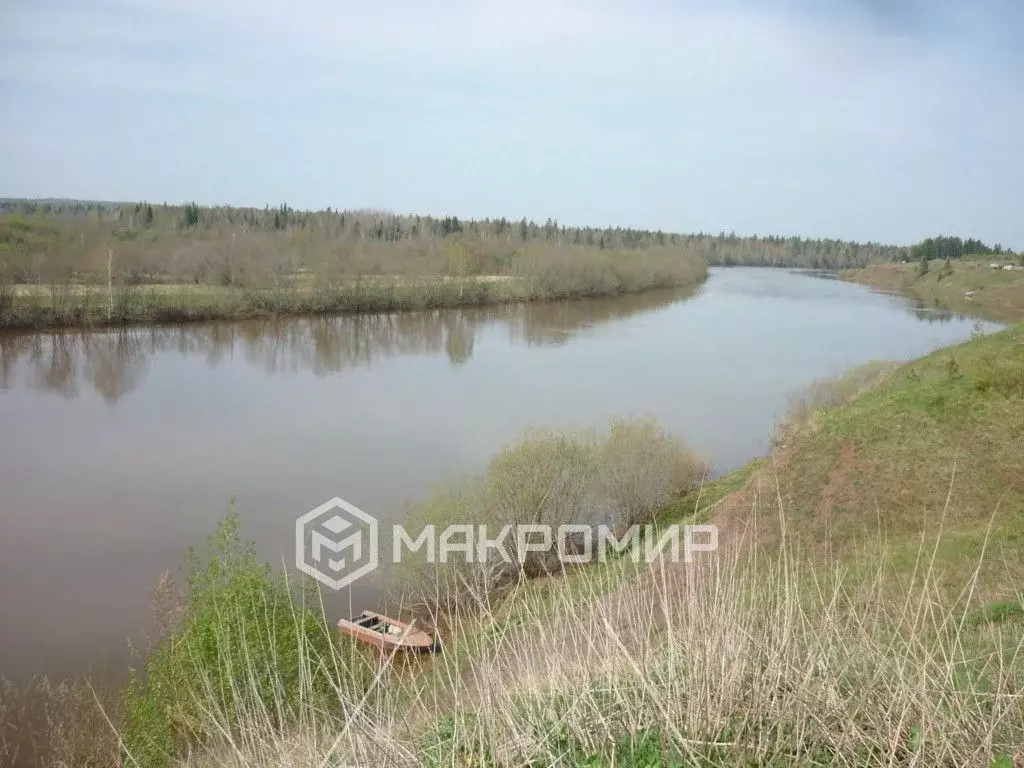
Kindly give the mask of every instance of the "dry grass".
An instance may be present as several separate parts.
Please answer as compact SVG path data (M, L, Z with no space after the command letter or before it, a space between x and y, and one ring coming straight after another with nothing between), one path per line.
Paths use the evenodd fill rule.
M382 663L369 689L356 699L338 689L337 723L310 722L283 732L262 716L218 725L220 736L180 761L187 766L309 766L363 764L386 766L661 765L988 765L993 759L1024 760L1024 683L1019 626L997 624L980 633L972 623L973 581L952 598L932 569L939 540L926 536L911 574L893 573L881 564L857 578L841 567L811 566L791 544L769 551L743 545L743 536L732 538L718 554L688 567L663 561L635 567L627 561L575 573L560 589L524 589L515 596L515 612L494 612L488 631L481 631L479 617L449 617L462 641L415 675L397 665ZM751 540L759 515L786 516L773 494L757 494L749 513ZM906 587L894 595L893 578Z
M119 326L143 323L167 323L250 318L277 315L309 315L403 311L604 296L697 284L707 275L704 263L644 252L617 255L576 254L515 266L516 274L455 277L440 275L414 278L366 276L325 279L314 283L283 280L271 285L259 284L244 287L207 285L115 284L111 288L68 284L16 288L0 285L0 327L15 329L85 326Z
M53 681L44 675L20 685L0 677L0 766L38 766L42 768L103 768L122 764L119 736L114 724L125 720L121 686L106 676L90 676ZM152 591L150 605L154 620L154 634L145 637L141 646L132 649L136 661L143 661L179 627L187 611L187 606L175 588L169 573L165 572Z
M1010 383L1023 360L1017 329L934 354L888 374L884 381L844 406L817 410L796 441L756 467L744 483L709 510L720 529L721 552L690 567L665 561L637 567L627 557L551 579L519 584L498 599L485 589L431 619L447 628L448 651L415 672L389 664L360 701L340 700L341 725L308 727L304 732L265 729L245 747L229 736L184 760L185 765L324 765L363 761L374 765L707 765L1010 766L1024 759L1024 598L1019 581L1019 449L1020 394ZM976 455L946 463L947 450L972 439ZM690 511L708 515L697 493Z
M299 651L300 679L309 681L309 695L269 702L255 677L208 670L211 679L232 679L232 710L221 709L217 694L199 702L205 739L177 757L176 766L253 768L360 765L391 766L708 765L1009 766L1024 758L1024 643L1019 613L978 621L977 580L970 578L951 591L936 571L943 543L937 534L921 537L911 571L894 571L879 558L862 570L808 560L791 540L772 548L753 546L764 520L790 519L773 489L754 484L747 495L746 526L724 540L720 551L689 566L664 560L636 565L627 557L574 573L562 581L522 585L510 599L494 606L481 594L482 613L446 615L453 639L446 652L411 666L383 657L360 687L338 678L326 708L311 694L318 655ZM280 710L295 713L289 727L281 727ZM102 721L94 714L96 734L102 736ZM237 664L241 659L219 658L217 664ZM335 669L350 668L340 654Z

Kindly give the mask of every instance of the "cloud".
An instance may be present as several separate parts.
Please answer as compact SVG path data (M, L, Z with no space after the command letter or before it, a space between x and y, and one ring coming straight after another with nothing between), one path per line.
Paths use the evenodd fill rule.
M974 5L866 0L681 2L397 0L389 4L250 0L108 0L85 7L70 0L8 0L0 27L0 103L9 119L0 143L0 194L76 194L99 197L197 197L244 202L287 199L301 205L372 205L409 210L449 210L465 215L554 215L568 221L908 240L949 225L973 226L972 234L1024 241L1021 225L1004 222L1005 201L1019 195L1024 169L1014 126L1024 120L1021 55L1004 34L1022 14L994 0ZM957 180L993 185L980 198Z

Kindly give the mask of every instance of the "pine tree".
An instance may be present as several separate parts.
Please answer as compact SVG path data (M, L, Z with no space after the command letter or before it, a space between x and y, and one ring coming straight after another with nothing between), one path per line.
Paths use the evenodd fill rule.
M200 214L198 205L193 202L185 205L184 214L184 224L185 228L190 228L198 226L200 219Z

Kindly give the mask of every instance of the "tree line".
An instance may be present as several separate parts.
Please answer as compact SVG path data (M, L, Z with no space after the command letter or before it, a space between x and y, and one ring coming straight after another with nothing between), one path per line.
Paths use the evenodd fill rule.
M888 245L774 235L740 236L733 232L687 234L626 227L567 226L550 217L541 223L528 218L512 219L505 218L465 219L455 216L401 215L377 210L298 210L285 203L276 206L246 207L155 204L151 202L117 203L71 200L0 200L0 212L73 224L87 222L110 229L111 236L126 241L142 233L151 237L170 236L212 239L257 233L291 233L301 240L328 240L340 243L422 243L432 240L458 239L500 243L512 247L540 244L557 247L572 246L614 251L669 247L686 251L715 266L742 265L789 266L815 268L841 268L906 258L906 248Z
M910 253L912 260L921 261L929 261L937 259L946 260L955 260L971 255L999 255L1006 254L1013 255L1012 251L1004 249L1001 244L990 246L979 240L971 238L965 239L955 236L938 236L926 239L912 247Z
M541 223L524 217L517 220L505 218L461 219L457 216L401 215L379 210L298 210L285 203L275 206L253 207L201 206L193 202L177 205L150 202L120 203L74 200L0 200L0 214L13 214L56 224L89 225L108 230L111 239L131 240L142 234L157 239L167 236L208 240L262 232L291 234L304 243L318 240L341 243L422 243L441 240L473 240L515 247L540 244L557 247L573 246L615 251L671 246L699 257L712 266L749 265L818 268L845 268L886 261L954 260L973 255L1014 255L1000 244L991 246L978 239L942 235L928 238L911 247L776 235L740 236L735 233L680 233L625 227L567 226L550 217Z

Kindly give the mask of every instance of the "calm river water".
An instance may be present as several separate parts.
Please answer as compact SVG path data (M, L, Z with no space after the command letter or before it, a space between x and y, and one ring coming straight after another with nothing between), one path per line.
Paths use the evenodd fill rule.
M526 427L603 426L610 417L649 413L725 472L766 451L773 426L785 413L789 392L869 359L907 359L969 337L976 321L912 307L905 300L834 280L781 269L716 269L699 291L652 293L611 299L390 315L280 320L90 333L0 335L0 674L18 680L39 672L59 675L123 666L127 645L147 624L150 589L164 570L177 571L188 545L202 544L234 496L246 538L255 540L268 560L292 564L295 517L339 494L382 519L400 520L408 501L423 497L433 485L484 469L490 457ZM373 606L375 586L332 597L331 613Z

